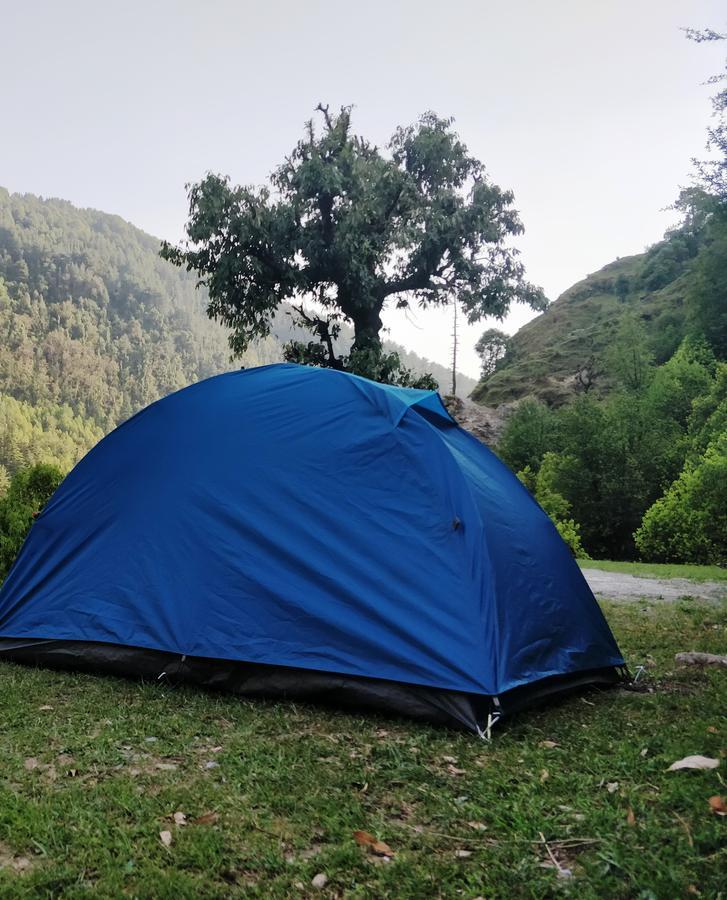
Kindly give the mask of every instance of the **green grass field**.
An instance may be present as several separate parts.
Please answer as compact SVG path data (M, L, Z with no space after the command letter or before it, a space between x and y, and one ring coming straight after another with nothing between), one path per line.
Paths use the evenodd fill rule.
M581 568L591 568L639 576L665 578L682 578L698 582L727 582L727 569L713 565L675 564L646 563L638 562L624 562L604 560L589 560L577 560Z
M674 652L691 648L724 653L727 643L727 609L685 600L675 605L606 605L607 614L631 666L646 664L645 692L617 690L585 695L522 715L497 733L490 745L472 736L374 716L356 716L299 705L251 702L189 688L174 688L0 664L0 898L101 897L179 898L308 896L365 898L494 897L660 898L721 896L727 870L727 820L710 811L708 797L725 793L727 688L726 670L675 669ZM719 759L719 769L666 772L672 762L692 753ZM354 840L357 829L368 832L392 848L388 859ZM317 875L328 879L322 888L312 886Z

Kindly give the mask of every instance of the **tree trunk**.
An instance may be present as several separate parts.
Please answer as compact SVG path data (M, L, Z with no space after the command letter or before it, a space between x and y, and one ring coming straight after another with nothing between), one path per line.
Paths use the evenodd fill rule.
M370 307L360 307L355 315L351 317L354 325L354 338L352 349L357 351L381 348L381 341L380 332L383 324L380 315L381 308L377 306Z

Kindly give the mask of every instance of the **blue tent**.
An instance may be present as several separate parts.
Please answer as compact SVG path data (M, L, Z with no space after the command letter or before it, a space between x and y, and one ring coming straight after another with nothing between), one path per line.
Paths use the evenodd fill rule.
M494 716L545 694L582 684L614 681L624 661L597 603L555 527L515 476L488 449L454 423L436 393L384 386L337 371L290 365L275 365L216 376L154 402L103 439L69 474L35 523L0 592L0 658L128 674L159 675L254 694L328 698L334 702L364 704L479 729Z

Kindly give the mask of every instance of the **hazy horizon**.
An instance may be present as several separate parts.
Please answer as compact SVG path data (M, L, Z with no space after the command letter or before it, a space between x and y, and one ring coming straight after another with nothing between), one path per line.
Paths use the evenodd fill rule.
M7 132L0 146L0 183L11 191L59 198L119 215L156 237L179 240L186 217L185 182L197 180L208 170L229 174L235 183L261 183L293 146L317 103L354 104L354 128L382 146L399 124L408 124L427 109L455 117L457 130L497 184L513 190L527 232L518 242L531 280L543 286L551 300L576 281L618 257L641 252L676 219L668 207L691 175L691 158L703 153L713 89L702 84L721 67L721 47L687 42L680 27L725 27L725 8L713 0L595 4L519 2L506 7L457 0L446 8L452 27L446 28L441 7L412 2L352 4L271 2L264 6L215 0L202 7L188 2L129 3L115 10L81 0L59 6L36 0L19 6L0 0L6 43L4 62L13 90L5 92ZM387 312L391 338L420 354L447 365L451 350L451 313ZM461 369L474 377L479 369L472 345L490 320L462 329ZM519 307L507 317L506 330L513 331L533 314Z

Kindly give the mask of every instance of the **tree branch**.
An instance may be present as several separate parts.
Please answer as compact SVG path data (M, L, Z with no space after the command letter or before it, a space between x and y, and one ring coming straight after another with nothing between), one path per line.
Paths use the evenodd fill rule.
M426 266L418 269L409 275L389 282L384 285L382 291L383 299L393 294L419 290L432 290L442 286L435 284L432 279L441 277L446 270L448 265L446 262L442 262L439 266L431 270Z
M297 306L291 303L291 307L310 330L317 334L321 343L325 344L328 355L328 361L331 368L336 368L341 369L343 366L341 361L335 354L333 343L333 337L331 333L331 323L334 319L329 316L326 320L316 316L310 316L305 310L302 304Z
M328 130L331 131L333 130L333 124L329 112L329 105L323 105L320 101L316 108L316 111L320 111L322 113Z
M396 192L394 197L384 213L384 220L388 222L398 204L400 198L405 184L401 183L398 188Z

